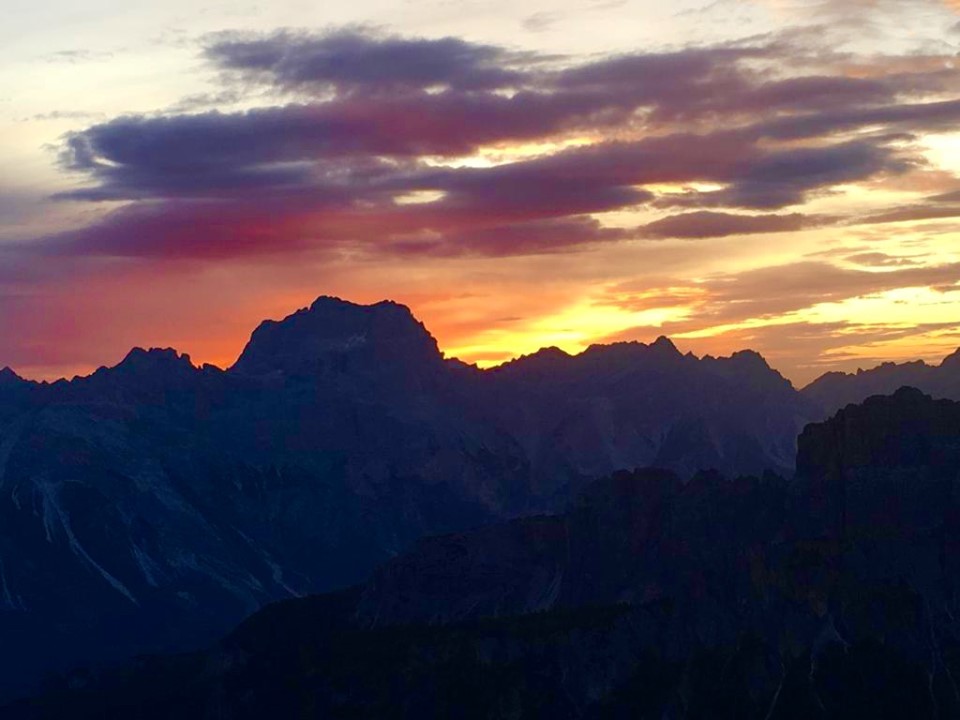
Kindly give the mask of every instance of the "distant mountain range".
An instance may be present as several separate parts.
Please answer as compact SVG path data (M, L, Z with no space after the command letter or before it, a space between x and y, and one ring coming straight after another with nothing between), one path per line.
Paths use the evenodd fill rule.
M861 370L854 374L831 372L822 376L804 388L802 394L829 412L862 400L873 395L890 394L905 386L917 388L935 397L960 400L960 348L937 365L931 365L921 361L908 362L900 364L889 362L868 370Z
M956 679L960 673L960 404L905 389L846 408L826 423L809 425L800 437L797 476L729 479L707 471L686 480L666 470L623 471L590 484L565 513L521 519L421 541L411 551L383 564L363 586L332 594L279 602L259 612L206 652L152 658L104 675L74 673L37 700L9 708L4 716L18 720L50 718L216 718L309 717L394 718L462 717L497 720L514 717L790 720L802 718L950 718L960 716Z
M406 552L425 536L455 532L538 513L556 513L570 506L594 479L620 470L655 466L685 478L704 468L729 475L793 474L797 436L806 424L824 417L830 393L797 391L756 353L745 351L724 359L680 354L669 340L596 346L574 357L552 348L487 371L444 358L435 341L405 307L389 302L363 306L321 297L311 307L257 328L237 363L229 370L196 366L174 350L134 350L118 365L72 381L41 384L25 381L6 369L0 376L0 693L20 693L48 673L120 661L136 653L180 650L208 643L270 601L340 588L364 581L375 568ZM830 380L845 387L861 376ZM538 606L535 596L515 611ZM361 606L373 608L369 589ZM549 583L537 591L549 598Z

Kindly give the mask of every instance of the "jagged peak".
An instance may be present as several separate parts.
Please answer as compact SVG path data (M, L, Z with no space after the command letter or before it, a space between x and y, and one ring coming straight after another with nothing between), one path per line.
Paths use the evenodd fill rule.
M325 310L338 310L371 311L386 310L403 313L413 318L413 314L408 306L389 299L385 299L369 304L357 303L334 296L322 295L316 298L306 311L311 312L321 312Z
M666 353L679 355L681 354L671 339L666 336L661 335L650 345L650 349Z
M159 348L155 347L147 349L140 347L133 347L116 368L123 368L149 366L153 367L168 366L187 367L195 369L189 355L178 351L172 348Z
M0 383L6 384L21 383L26 383L27 381L19 375L8 366L4 366L0 371Z
M940 364L940 367L955 368L960 369L960 348L957 348L955 351L943 359Z
M550 358L567 359L571 357L571 354L556 346L549 346L540 349L532 353L526 354L508 362L507 364L517 362L531 360L541 358Z
M647 349L649 346L644 343L634 340L632 341L623 341L608 343L595 343L590 345L578 355L596 354L643 350Z
M309 307L301 309L279 321L267 320L259 325L231 370L245 374L296 373L311 372L320 358L328 356L371 352L384 358L388 355L398 359L405 357L412 360L441 360L442 356L435 340L407 306L388 300L365 305L326 295L317 298Z
M592 344L580 355L614 355L650 353L665 356L673 356L682 357L682 355L671 340L665 336L660 336L653 342L649 344L633 340L608 343L600 343Z
M570 360L573 356L557 346L548 346L531 353L522 355L507 361L490 369L493 372L509 371L516 368L538 367L546 365L553 365L558 362L562 362Z
M756 367L769 370L771 367L763 355L758 352L751 349L738 350L731 355L731 360L749 364Z

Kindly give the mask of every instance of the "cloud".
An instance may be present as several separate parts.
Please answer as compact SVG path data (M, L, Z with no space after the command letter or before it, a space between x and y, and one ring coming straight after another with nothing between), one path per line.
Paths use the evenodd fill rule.
M683 296L695 292L698 299L685 320L668 326L675 333L691 332L714 326L740 323L750 320L770 320L824 303L839 302L847 299L909 287L926 287L957 282L960 278L960 263L918 266L886 272L843 267L820 261L804 261L783 265L763 267L742 272L715 274L694 285L676 280L666 282L671 291L665 294L679 293ZM606 302L632 309L632 295L637 290L629 284L611 288ZM641 299L656 289L647 287L641 294Z
M697 352L726 353L746 347L761 351L778 369L805 383L828 369L855 367L870 361L863 353L849 357L839 350L907 339L956 327L956 319L930 322L897 323L881 317L871 322L821 322L804 320L803 311L823 303L835 303L903 288L928 287L951 293L960 284L960 263L926 265L870 251L849 256L845 260L863 267L840 267L827 262L811 261L764 267L745 271L716 274L696 283L677 278L661 278L655 283L630 281L612 285L598 302L633 311L684 308L684 319L628 329L607 337L603 341L644 340L663 334L673 337L683 349ZM700 338L696 334L713 329ZM883 358L880 348L876 357Z
M749 234L791 232L823 224L827 219L807 216L799 213L783 215L743 215L705 211L693 212L670 216L641 227L641 234L646 237L659 238L700 239Z
M898 207L863 217L853 222L857 224L880 224L921 221L935 219L960 218L960 203L954 202L929 202Z
M687 137L697 146L699 170L675 174L662 158L660 168L646 164L638 175L654 183L673 176L715 179L720 165L730 166L733 153L743 153L743 171L734 174L739 187L703 199L703 204L772 208L800 202L808 189L862 178L892 166L883 139L762 153L755 147L765 139L825 138L839 126L847 129L882 122L946 122L955 116L954 106L914 108L892 103L898 92L876 79L816 76L773 79L745 69L741 62L776 59L776 45L696 48L676 52L626 55L557 67L556 59L448 38L435 40L394 38L355 30L319 35L286 32L266 36L218 37L205 52L218 67L242 74L246 80L283 88L325 88L316 99L241 112L122 117L92 126L67 138L63 154L65 167L92 177L100 185L70 194L75 199L146 199L290 191L305 187L323 197L387 169L384 162L413 162L424 157L462 157L488 145L525 141L544 142L562 134L619 131L635 134L645 125L668 138L660 144ZM739 129L727 132L678 130L680 125L706 121ZM759 112L770 119L750 125Z
M428 255L494 254L544 252L611 241L588 216L650 204L700 209L641 227L647 237L717 237L803 229L823 220L770 212L800 205L835 186L903 172L918 164L896 135L838 136L837 132L887 122L894 128L944 122L956 111L951 103L902 104L904 88L883 78L820 74L783 76L755 70L754 63L784 63L784 45L770 42L601 57L580 62L452 39L418 39L354 29L320 34L288 31L266 35L219 35L209 40L204 56L217 68L237 75L244 84L301 93L297 101L238 112L175 112L157 116L122 116L68 135L61 151L62 166L93 181L60 197L73 200L133 202L97 225L47 242L67 253L205 258L322 250L354 243L366 252L422 251ZM436 162L468 157L485 148L526 142L543 144L543 152L487 167ZM657 196L655 186L666 183L717 186ZM585 147L563 148L562 139L575 134L596 138ZM402 203L403 197L419 193L434 197L429 203ZM231 98L237 99L243 84L225 88ZM764 216L729 212L743 209L765 211ZM514 239L509 243L483 240L495 236ZM547 241L545 228L556 231L555 242Z
M518 256L562 252L601 242L612 242L630 237L632 233L622 229L602 227L596 220L585 218L529 221L494 227L484 227L465 230L441 237L401 240L390 246L393 251L403 254L449 256L480 256L495 257Z
M530 32L537 33L547 31L562 19L563 15L556 12L547 12L543 11L532 14L523 19L521 24L524 29Z
M499 89L514 86L523 76L510 67L513 63L530 57L509 52L501 47L471 43L458 38L412 39L380 35L369 31L343 30L319 35L286 31L264 36L218 35L205 50L206 57L220 68L238 72L250 78L293 89L333 90L340 93L442 88L471 91Z
M365 156L296 162L309 154L311 125L305 125L307 137L299 142L296 124L286 126L286 133L259 132L261 115L247 114L229 117L219 133L221 116L201 116L187 120L123 121L95 127L91 133L70 138L69 164L101 178L101 186L72 192L70 197L84 199L133 198L151 202L111 215L109 233L100 228L79 235L92 240L71 245L95 252L112 249L128 235L137 253L167 232L163 255L181 241L186 256L213 246L228 250L224 228L232 226L231 218L250 216L250 200L261 210L256 222L245 219L237 236L237 255L256 250L245 238L262 238L263 252L275 252L278 235L310 236L318 246L340 241L350 234L378 238L386 245L416 233L441 234L451 242L468 230L536 220L570 218L637 207L653 200L655 195L641 186L662 183L714 182L724 184L724 190L659 198L661 203L772 209L800 203L808 193L901 168L901 163L887 147L862 141L823 147L764 150L734 132L705 135L676 134L633 142L611 142L486 168L434 168L412 160L399 163ZM734 234L736 221L744 232L788 231L813 222L796 216L758 217L706 212L689 218L714 225L714 236ZM400 206L395 200L415 192L435 193L437 200ZM190 241L189 231L204 226L204 214L216 220L210 232ZM645 228L653 236L682 221L674 220ZM419 240L408 247L436 248L436 240L425 244ZM143 233L133 226L143 221Z
M915 266L920 265L914 258L896 257L880 252L862 252L849 255L844 258L846 262L867 267L881 267L885 268L894 267Z
M276 203L243 204L232 202L169 201L161 203L146 203L129 205L107 214L104 218L88 226L47 237L24 248L32 250L40 261L50 263L59 257L92 258L132 258L166 260L211 260L301 253L318 250L316 239L305 230L310 223L310 214L301 207ZM336 238L328 238L324 245L328 250L336 247Z
M916 130L936 131L952 129L960 119L960 99L917 103L903 103L870 108L849 108L777 119L757 124L755 131L762 136L784 140L804 139L875 126L885 126L891 131L902 132Z

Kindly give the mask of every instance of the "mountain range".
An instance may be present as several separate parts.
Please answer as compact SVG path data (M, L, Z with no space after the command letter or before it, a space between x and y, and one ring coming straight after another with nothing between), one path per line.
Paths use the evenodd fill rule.
M0 648L0 693L15 696L52 673L115 664L135 654L179 651L209 644L269 602L363 583L379 568L356 602L373 627L380 622L466 619L465 606L515 614L657 597L656 586L627 585L611 596L604 581L590 590L599 596L564 599L549 562L519 597L485 596L431 603L420 592L412 606L436 616L406 618L400 592L378 597L376 587L391 587L398 562L421 562L407 553L423 538L507 523L522 534L557 533L559 520L516 520L547 512L553 518L597 492L593 480L623 469L661 467L657 482L668 495L701 469L729 475L767 477L760 490L774 506L791 490L774 476L792 476L798 435L808 423L825 418L839 397L853 397L878 370L855 376L829 376L800 393L757 354L746 350L724 359L681 354L669 340L592 347L577 356L550 348L486 371L443 356L431 335L404 306L389 302L363 306L325 297L281 321L260 324L233 368L198 367L175 350L133 350L120 364L71 381L42 384L25 381L9 370L0 371ZM529 557L511 559L483 571L492 587L500 584L496 572L525 572ZM741 511L761 522L766 509L757 502ZM958 364L951 359L931 374L946 379ZM497 549L510 552L500 530L489 530ZM578 562L589 566L589 552L607 552L587 543ZM498 558L481 546L467 554Z
M956 678L960 670L960 596L960 405L907 388L844 409L827 422L809 425L800 437L796 476L791 481L776 476L728 478L708 470L685 480L668 470L621 471L589 484L565 512L493 524L481 529L429 538L379 567L368 582L348 590L272 604L205 651L144 659L117 672L72 675L49 689L45 697L8 708L9 718L206 718L317 717L396 718L451 717L498 719L515 717L787 720L797 718L951 718L960 715Z
M936 365L920 361L897 363L888 362L867 370L862 369L854 373L828 372L803 388L802 393L819 406L831 412L850 404L857 403L873 395L891 394L903 386L918 388L934 397L960 400L960 348Z

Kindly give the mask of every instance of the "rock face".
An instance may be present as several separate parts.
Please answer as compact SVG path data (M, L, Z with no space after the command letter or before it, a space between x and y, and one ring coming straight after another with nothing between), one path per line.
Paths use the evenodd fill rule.
M931 365L921 361L902 363L884 363L870 370L859 370L853 374L834 372L825 374L803 389L802 394L812 402L824 409L825 413L832 413L848 404L859 403L874 395L889 395L904 386L917 388L936 398L960 400L960 348L937 365Z
M257 328L232 370L237 373L250 376L263 376L276 373L289 377L312 377L338 374L363 377L380 384L411 376L427 381L441 371L442 358L435 340L404 306L388 301L369 306L359 306L328 297L321 297L308 309L300 310L280 322L266 321Z
M865 470L874 476L881 472L893 475L919 471L927 477L952 479L960 470L960 403L944 400L934 400L916 388L903 387L890 396L877 396L869 398L860 405L851 405L838 412L830 422L807 426L798 441L797 473L802 477L836 477L839 482L841 473L848 480Z
M766 468L791 473L795 454L795 436L805 423L819 418L817 407L805 400L755 352L740 352L729 358L682 356L668 339L662 337L653 344L629 343L593 347L574 357L553 348L488 371L490 412L521 444L545 482L564 476L597 477L622 468L656 466L672 469L684 475L709 467L730 474L762 473Z
M623 467L659 465L684 473L712 466L733 474L791 467L796 434L812 413L810 405L754 353L723 359L684 357L667 341L593 348L575 358L556 352L524 359L490 372L443 359L433 338L405 307L387 302L366 307L322 297L310 308L259 327L233 369L199 368L174 350L134 350L118 365L72 381L40 386L0 372L0 694L21 691L47 672L116 661L134 653L186 648L209 642L268 601L362 582L376 565L404 551L425 535L457 531L525 514L562 509L593 478Z
M285 716L384 718L462 717L653 718L930 718L959 718L960 617L960 405L905 388L891 397L873 398L803 432L795 480L775 477L729 479L703 472L688 481L662 469L621 472L591 484L568 511L430 539L380 567L368 583L345 592L278 603L256 614L207 653L146 660L126 670L98 677L77 674L42 698L6 710L9 718L87 717L196 718L257 718L273 712Z

